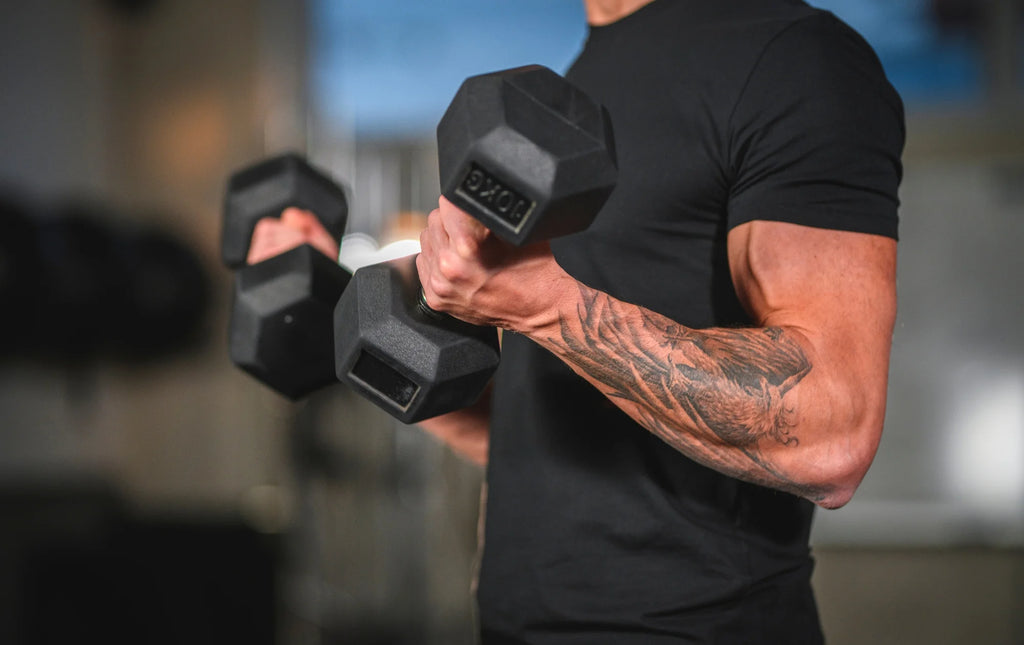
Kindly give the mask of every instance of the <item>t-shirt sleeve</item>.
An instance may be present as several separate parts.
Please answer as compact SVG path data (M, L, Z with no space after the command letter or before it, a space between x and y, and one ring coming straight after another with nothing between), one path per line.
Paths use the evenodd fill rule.
M749 77L730 118L729 161L733 179L728 204L728 228L753 220L770 220L896 237L898 229L898 189L902 176L901 156L905 137L903 106L871 48L858 34L830 14L821 13L788 26L766 46Z

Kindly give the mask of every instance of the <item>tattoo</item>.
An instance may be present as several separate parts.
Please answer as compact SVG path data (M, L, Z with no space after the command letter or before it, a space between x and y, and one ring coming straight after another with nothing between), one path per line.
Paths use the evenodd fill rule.
M638 420L653 433L701 463L749 481L793 492L817 500L825 493L786 479L765 457L762 450L767 442L796 447L800 440L792 433L795 411L785 405L785 395L808 374L812 367L801 347L780 328L692 330L676 324L666 318L642 310L639 317L627 306L600 292L581 286L582 301L576 321L561 320L560 339L551 339L555 351L565 362L604 387L607 396L635 404ZM669 424L682 413L696 425L699 435L679 431ZM735 449L715 450L698 435L716 438L720 444Z

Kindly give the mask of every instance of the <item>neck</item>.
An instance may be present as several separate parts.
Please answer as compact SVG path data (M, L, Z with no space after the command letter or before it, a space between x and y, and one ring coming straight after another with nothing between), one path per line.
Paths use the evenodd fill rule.
M600 26L612 23L636 11L654 0L584 0L587 22L593 26Z

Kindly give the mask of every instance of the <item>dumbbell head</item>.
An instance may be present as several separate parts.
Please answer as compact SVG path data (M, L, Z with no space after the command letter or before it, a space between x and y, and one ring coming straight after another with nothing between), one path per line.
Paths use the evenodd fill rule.
M404 258L359 269L335 309L335 358L337 377L405 423L412 423L468 406L478 398L497 367L500 356L497 334L494 328L478 327L431 311L419 300L420 286L413 255Z
M257 222L265 217L279 217L285 208L296 207L313 212L336 241L340 241L346 227L348 208L344 191L332 180L314 168L297 154L285 154L261 162L241 170L230 177L225 199L222 241L222 260L230 268L239 268L245 264L253 232Z
M606 109L558 74L542 66L533 65L468 78L460 88L437 127L441 191L444 196L507 241L519 245L580 231L588 226L613 190L618 175L610 119Z
M332 320L334 308L351 277L348 271L311 246L303 245L264 261L241 269L236 276L229 335L229 352L232 361L239 367L273 389L294 401L319 389L336 382L334 365Z

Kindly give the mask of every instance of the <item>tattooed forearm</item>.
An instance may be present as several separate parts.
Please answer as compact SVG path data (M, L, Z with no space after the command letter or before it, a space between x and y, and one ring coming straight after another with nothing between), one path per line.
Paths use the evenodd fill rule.
M692 458L732 475L815 499L825 493L786 479L766 456L766 448L799 445L800 439L793 432L795 411L786 405L786 394L808 374L812 367L801 346L780 328L691 330L665 318L624 304L600 292L581 286L582 300L575 319L562 319L559 337L549 339L552 349L579 372L603 388L606 394L624 404L645 427ZM678 419L687 418L697 431L680 429Z

